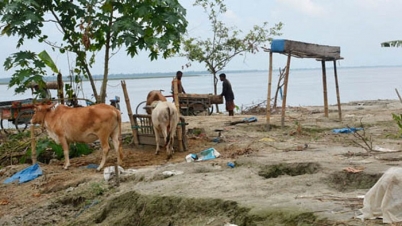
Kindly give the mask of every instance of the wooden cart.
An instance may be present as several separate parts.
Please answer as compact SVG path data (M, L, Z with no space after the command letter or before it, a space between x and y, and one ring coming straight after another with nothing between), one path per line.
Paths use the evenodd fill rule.
M213 112L213 104L222 104L223 100L222 96L218 95L206 94L178 94L179 103L181 115L198 115L201 113L207 113L207 115L211 115Z
M12 130L17 129L18 132L23 132L27 127L32 117L34 112L34 108L33 99L29 99L9 101L0 102L0 125L2 130L7 134Z
M202 113L205 113L210 116L213 112L213 104L223 104L223 97L219 95L205 94L178 94L179 103L180 109L180 113L185 116L198 115ZM146 106L146 101L143 101L137 105L136 110L136 114L144 114L145 110L143 109L151 108L151 106ZM171 95L164 97L172 97Z

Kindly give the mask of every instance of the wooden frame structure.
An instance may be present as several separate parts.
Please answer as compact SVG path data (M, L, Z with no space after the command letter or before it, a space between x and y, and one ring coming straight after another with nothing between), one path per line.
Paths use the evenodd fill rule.
M337 74L336 61L343 59L340 55L340 47L334 46L328 46L283 39L276 40L273 40L271 44L271 49L268 49L269 53L269 75L268 84L267 107L267 113L266 117L267 123L267 128L270 129L270 125L271 107L270 103L271 95L272 69L273 54L274 52L287 55L287 62L284 83L284 87L282 103L281 122L281 127L284 128L284 123L286 104L289 75L291 58L292 56L300 58L313 58L321 62L322 70L323 91L324 103L324 111L325 117L328 117L328 99L327 94L326 61L333 61L335 82L336 88L337 100L339 119L342 120L339 89L338 78Z
M155 136L152 122L151 115L134 114L133 117L134 126L133 127L136 131L138 143L140 145L156 145ZM186 125L189 123L186 123L184 117L180 117L180 121L178 124L176 132L180 129L180 136L175 135L174 147L181 152L188 150L187 146L186 131ZM163 136L160 135L160 143L159 145L163 147L165 143Z

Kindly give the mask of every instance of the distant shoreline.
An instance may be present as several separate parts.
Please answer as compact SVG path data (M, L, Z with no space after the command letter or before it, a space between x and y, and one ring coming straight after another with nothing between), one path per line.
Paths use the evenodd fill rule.
M156 72L152 73L142 73L120 74L109 74L108 80L131 79L142 79L159 78L174 77L176 72ZM393 68L402 67L402 65L395 65L391 66L365 66L343 67L337 67L338 70L349 69L375 68ZM194 76L206 76L211 74L207 71L183 71L184 75L193 77ZM225 70L221 72L230 73L239 73L268 72L268 70ZM316 68L290 68L294 71L315 70L322 70L318 67ZM0 84L9 84L10 78L0 78ZM45 81L56 81L57 78L54 76L45 77ZM94 75L94 79L98 81L102 79L102 75ZM68 81L70 80L69 76L63 76L63 81ZM326 69L331 69L334 67L328 67ZM86 79L83 81L87 81Z

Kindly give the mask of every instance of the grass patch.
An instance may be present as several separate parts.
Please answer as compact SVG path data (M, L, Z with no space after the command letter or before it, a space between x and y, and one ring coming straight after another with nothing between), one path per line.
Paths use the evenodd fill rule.
M344 171L339 171L341 172L336 172L331 174L328 178L324 179L327 184L331 187L334 188L339 191L343 192L348 190L363 189L368 189L372 187L378 180L383 174L380 173L376 174L369 174L362 172L355 173L351 173Z
M258 172L259 176L261 176L265 178L276 178L282 175L296 176L306 174L312 174L316 173L320 170L321 166L317 163L312 162L309 162L305 163L283 163L275 165L271 165L262 167L260 171Z
M168 196L164 196L142 195L134 191L130 191L112 199L107 204L95 208L91 208L91 213L86 215L80 219L76 219L69 222L69 225L169 225L173 226L186 225L200 225L221 226L228 222L239 226L276 225L285 225L289 226L306 225L324 225L316 217L313 213L298 210L284 209L268 209L260 211L257 213L250 213L250 208L240 207L237 202L218 199L200 198L188 198Z

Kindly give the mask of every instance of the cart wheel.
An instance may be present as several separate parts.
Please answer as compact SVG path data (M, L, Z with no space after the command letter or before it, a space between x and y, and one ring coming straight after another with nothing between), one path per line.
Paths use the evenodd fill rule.
M192 113L188 112L187 113L187 108L180 108L180 111L181 115L186 116L190 115Z
M20 111L17 116L14 123L16 128L19 132L23 132L27 127L29 123L30 125L30 121L34 113L34 111L32 110L23 110L25 111Z
M146 110L145 109L146 105L146 101L143 101L139 103L136 108L136 114L147 114Z
M214 109L213 105L209 105L211 106L207 109L208 111L208 115L212 115Z
M192 103L194 104L190 104L188 110L189 111L189 115L193 115L196 116L200 114L202 112L207 111L207 113L209 113L208 109L206 105L202 103Z
M8 125L8 121L7 119L3 119L0 121L0 125L2 130L5 134L9 134L11 133L7 130L11 129L8 127L6 128L7 123Z

